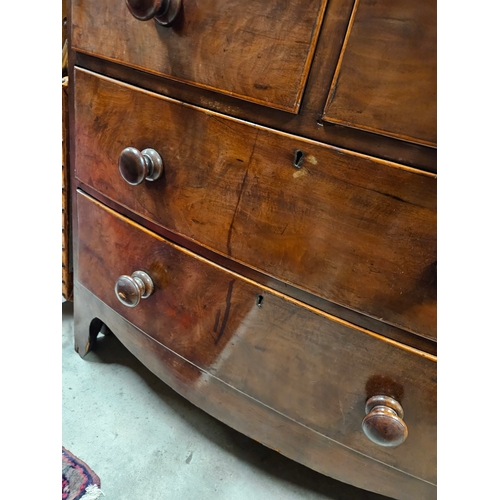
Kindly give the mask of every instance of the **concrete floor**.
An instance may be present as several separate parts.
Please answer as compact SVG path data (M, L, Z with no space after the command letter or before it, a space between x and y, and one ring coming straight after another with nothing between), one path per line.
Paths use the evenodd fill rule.
M296 463L237 432L206 414L169 388L132 356L114 336L99 336L97 348L82 360L73 348L73 313L72 302L62 302L62 400L63 406L62 427L62 445L90 465L101 479L101 488L105 495L102 500L183 500L193 499L213 500L321 500L382 500L388 498L352 487L324 476Z

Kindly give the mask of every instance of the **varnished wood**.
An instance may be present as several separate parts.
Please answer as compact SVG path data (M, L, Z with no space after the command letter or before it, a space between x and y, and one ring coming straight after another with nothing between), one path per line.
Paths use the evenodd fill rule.
M183 104L79 70L76 88L77 110L76 124L77 155L75 165L78 178L115 201L171 230L215 251L319 296L427 338L436 339L436 181L435 176L245 123ZM137 148L152 147L165 159L164 176L149 185L129 186L121 178L116 164L123 147L132 145ZM304 152L304 165L300 170L292 166L296 149ZM166 126L158 128L154 117L161 117Z
M375 0L369 1L357 0L339 63L333 81L323 120L367 130L434 147L437 140L436 101L437 93L437 7L436 0L424 0L420 2L409 0Z
M62 181L62 296L67 300L72 300L73 296L73 272L71 254L71 249L70 222L71 218L70 201L70 192L69 157L68 153L69 149L68 124L68 77L62 79Z
M260 123L271 127L341 147L387 159L433 172L437 170L437 160L436 149L394 139L386 136L327 122L321 120L330 85L332 81L353 6L355 0L338 0L328 3L322 26L322 34L319 38L299 114L294 115L258 105L205 89L197 88L151 74L138 71L81 53L76 54L78 64L118 79L210 109L235 116L248 121Z
M314 308L340 318L352 324L379 334L388 339L394 340L400 343L435 356L437 355L437 345L436 341L419 336L341 306L271 277L212 251L167 229L149 220L142 217L110 199L81 181L74 179L74 189L80 189L88 193L95 199L124 215L131 220L157 234L217 264L267 287L282 293ZM77 221L73 221L74 227Z
M141 72L109 61L105 61L82 53L75 53L78 65L122 81L127 81L143 88L212 110L240 118L246 121L258 123L286 132L295 134L339 147L393 161L434 173L437 173L437 154L436 149L353 128L327 122L321 120L323 109L327 94L317 90L320 83L311 75L299 115L295 115L255 104L205 89L197 88L151 74ZM311 73L320 73L314 69L324 65L324 60L319 58L317 65L312 67ZM307 93L311 93L311 102L306 106ZM333 72L326 84L331 83Z
M366 415L363 420L362 427L365 434L371 441L380 446L394 447L402 445L408 436L408 429L404 420L404 411L400 403L389 395L376 395L369 398L366 403L365 408Z
M364 456L294 421L236 390L216 377L200 369L136 328L86 289L77 283L75 287L75 331L80 343L84 348L89 339L89 331L95 337L103 320L129 351L162 380L197 406L228 425L278 452L320 472L356 486L400 500L434 500L436 496L436 487ZM198 386L192 384L193 379L199 381ZM370 474L358 472L369 470Z
M362 130L349 123L329 123L322 116L342 50L355 0L327 1L319 39L307 39L308 50L293 109L225 92L232 85L244 86L257 74L249 68L220 85L208 86L201 80L192 85L149 67L150 59L176 64L174 71L182 71L197 58L184 60L181 52L169 53L170 39L205 20L180 17L178 25L165 29L153 21L129 20L111 27L120 33L110 38L107 25L100 41L91 30L104 28L103 17L83 15L90 23L82 35L90 45L135 55L139 64L128 66L95 52L69 52L69 74L87 85L75 64L204 109L173 103L140 110L136 96L129 103L137 107L135 133L131 115L123 123L130 139L145 141L150 132L167 150L169 178L132 187L128 193L112 186L118 165L107 127L119 131L117 119L112 116L132 94L110 92L105 86L95 85L84 105L70 93L71 190L81 188L135 221L136 225L102 207L111 220L120 220L128 228L114 232L102 223L94 224L86 208L80 213L73 195L73 239L84 257L75 261L75 271L93 292L100 295L110 306L76 282L75 345L82 355L91 347L96 334L108 325L132 353L174 389L222 421L309 467L360 487L403 500L435 499L435 334L427 337L411 333L409 327L359 312L287 279L280 262L274 275L264 273L262 264L236 258L247 236L257 258L263 258L256 236L264 222L263 238L278 241L280 237L271 231L284 216L303 228L323 230L325 220L344 221L355 204L357 216L346 227L360 235L349 249L355 269L371 251L369 233L380 222L389 227L395 254L405 245L394 236L406 234L421 240L421 265L429 254L421 237L435 222L435 177L405 167L436 172L436 150L433 144L399 134L388 135L379 128ZM116 236L129 234L131 226L133 234L122 260L128 266L121 273L132 274L145 246L153 248L155 280L162 286L133 309L120 305L112 288L103 284L118 264ZM395 450L378 447L364 436L361 427L366 399L375 394L387 394L403 403L409 438ZM215 2L234 5L231 21L236 31L241 24L240 10L254 7L240 0L193 1L205 16ZM70 14L70 48L79 45L81 13L97 0L80 0ZM273 44L284 43L279 39L265 41L266 55L283 82L298 75L277 64ZM295 181L307 181L302 192L287 176L299 148L305 153ZM222 32L209 34L216 40L206 51L216 53L224 43L234 52L234 39L223 41ZM435 291L435 267L422 276L417 288ZM123 45L118 42L128 22L144 26ZM320 183L345 184L344 199L334 196ZM200 66L201 75L224 76L230 73L214 71L205 57ZM427 213L419 230L416 217L409 229L402 229L411 213ZM257 15L254 27L267 29L276 19ZM98 4L111 18L117 10L118 0ZM205 236L225 241L224 251L207 245ZM419 312L400 310L413 321L428 314L422 306ZM253 44L247 45L242 63L255 55ZM406 182L410 179L422 178L430 189ZM151 229L183 246L174 245L144 229ZM83 115L87 136L75 126ZM301 276L302 261L288 261ZM150 103L159 103L159 97L143 91ZM324 204L326 218L311 215ZM435 296L431 295L430 322L435 312ZM178 142L177 150L166 136L168 131ZM290 9L315 6L293 2ZM411 301L422 304L421 298L410 293ZM107 146L96 153L91 143ZM256 89L269 96L276 89ZM360 204L368 200L364 219ZM403 451L407 445L412 449L412 459ZM211 110L252 123L229 119ZM394 219L384 209L396 208ZM123 135L115 132L114 141L121 142ZM192 219L207 224L197 229ZM213 213L203 211L205 199ZM128 143L119 146L156 147ZM321 160L313 167L306 159ZM126 1L121 0L117 20ZM414 429L424 438L417 442ZM429 246L435 252L435 236ZM94 115L96 124L85 122ZM286 208L300 205L298 212Z
M137 307L140 303L141 299L146 299L154 292L155 288L154 282L146 272L139 270L134 272L130 275L132 276L124 275L119 276L114 287L115 295L122 304L128 307Z
M140 151L135 148L127 147L120 154L118 160L118 169L122 178L130 185L136 185L141 184L144 180L153 181L159 178L163 172L163 161L158 153L154 150L150 148Z
M78 194L78 206L80 235L78 281L125 318L160 343L232 387L304 425L366 456L371 457L428 482L435 482L435 358L386 340L307 307L219 267L146 231L84 195ZM365 401L374 394L368 392L370 378L382 375L402 387L401 402L404 406L409 435L404 445L389 451L368 441L361 428ZM114 294L114 282L125 270L140 268L150 275L155 285L155 293L132 309L121 305ZM200 381L196 378L189 381L194 389L200 388ZM355 367L356 377L346 375Z
M73 33L72 48L76 50L179 81L294 113L298 112L320 29L327 0L311 0L307 2L296 0L256 0L249 2L234 0L192 0L183 3L182 15L171 28L165 28L153 23L145 23L133 18L127 8L124 0L105 2L101 0L82 0L72 5Z
M182 6L182 0L126 0L126 4L130 12L135 18L143 21L147 21L153 18L158 23L162 26L170 27L175 21L181 12Z

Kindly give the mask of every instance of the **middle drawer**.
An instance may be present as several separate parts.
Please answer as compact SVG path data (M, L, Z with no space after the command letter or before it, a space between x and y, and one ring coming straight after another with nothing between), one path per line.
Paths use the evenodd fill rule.
M255 125L189 105L78 69L75 87L76 112L75 165L77 178L119 204L173 232L254 269L338 304L432 339L436 336L436 177L432 175ZM132 186L122 178L118 169L118 159L127 147L156 150L163 160L164 172L157 180Z

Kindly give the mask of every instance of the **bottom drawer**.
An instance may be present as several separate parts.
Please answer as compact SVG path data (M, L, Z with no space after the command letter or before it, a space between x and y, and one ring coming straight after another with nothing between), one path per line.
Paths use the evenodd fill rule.
M183 387L188 387L191 395L206 391L207 380L219 384L292 422L304 431L324 440L325 445L341 447L377 469L383 464L393 473L420 480L430 487L436 483L436 361L434 357L406 347L321 312L220 267L146 230L84 194L78 193L78 282L128 323L142 332L156 345L166 349L178 360L176 376L182 378ZM367 438L362 429L366 400L377 395L390 396L401 403L408 432L406 440L397 447L380 446ZM148 297L140 299L135 307L127 307L119 299L131 301L136 300L133 282L125 277L115 291L118 278L123 275L131 276L134 271L143 271L151 278L154 292ZM299 460L308 465L313 462L306 442ZM333 466L320 471L342 480ZM275 429L276 436L265 444L274 447L277 440L284 440ZM224 409L229 414L237 410L231 405ZM402 492L400 498L418 498ZM392 418L382 425L398 420ZM250 414L242 419L252 419Z

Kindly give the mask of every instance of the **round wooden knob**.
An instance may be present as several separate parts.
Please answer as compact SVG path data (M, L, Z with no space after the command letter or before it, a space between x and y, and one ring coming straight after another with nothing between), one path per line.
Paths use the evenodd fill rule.
M403 409L399 402L389 396L377 395L368 399L365 406L365 411L366 415L363 420L362 425L363 433L373 442L381 446L390 447L394 447L398 446L404 442L408 435L408 429L403 419L404 415Z
M153 181L159 178L163 171L163 162L160 156L154 149L148 148L140 151L132 147L127 147L121 152L118 163L119 172L124 180L131 185L137 185L143 182L144 180Z
M147 273L143 271L135 271L131 276L123 275L118 278L115 285L115 293L119 301L127 307L136 307L142 298L147 298L153 293L154 289L153 281Z
M182 0L126 0L126 4L131 14L137 19L142 21L146 21L154 18L156 22L157 22L163 26L170 26L178 15L181 7Z

